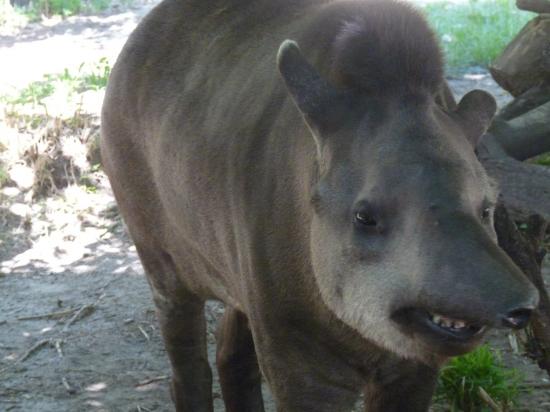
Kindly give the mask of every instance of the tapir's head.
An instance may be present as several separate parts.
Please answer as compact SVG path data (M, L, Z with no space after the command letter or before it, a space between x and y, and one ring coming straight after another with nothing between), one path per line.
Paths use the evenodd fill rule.
M496 109L494 98L482 91L470 92L449 112L435 103L433 90L428 87L397 91L389 85L387 90L359 92L349 85L341 87L325 79L307 62L295 42L285 41L279 50L278 65L288 90L310 129L317 146L319 174L311 195L311 253L315 277L325 304L343 321L371 341L402 356L430 361L464 353L474 348L489 327L524 327L538 301L537 290L497 245L493 225L496 191L475 155L475 145L488 126Z

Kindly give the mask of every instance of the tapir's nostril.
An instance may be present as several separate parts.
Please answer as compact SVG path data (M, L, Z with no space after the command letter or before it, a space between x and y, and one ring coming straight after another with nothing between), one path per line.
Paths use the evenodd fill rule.
M530 319L533 309L527 308L520 308L522 309L517 309L510 312L503 317L503 322L504 326L516 329L520 329L526 327Z

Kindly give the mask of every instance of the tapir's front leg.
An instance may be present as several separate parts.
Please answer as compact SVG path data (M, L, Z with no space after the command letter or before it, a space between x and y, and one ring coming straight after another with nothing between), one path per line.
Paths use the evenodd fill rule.
M437 379L437 369L409 361L404 361L395 364L375 374L365 389L365 412L427 412L429 408Z
M261 375L258 365L252 336L246 316L242 312L227 306L224 315L219 324L217 336L217 364L220 382L224 400L226 412L263 412L264 410L261 388Z
M275 400L277 412L349 412L359 397L360 390L364 383L361 376L346 362L323 345L323 339L318 336L312 337L303 334L286 324L276 325L271 324L269 330L261 326L256 328L252 321L251 326L253 330L255 345L259 363Z

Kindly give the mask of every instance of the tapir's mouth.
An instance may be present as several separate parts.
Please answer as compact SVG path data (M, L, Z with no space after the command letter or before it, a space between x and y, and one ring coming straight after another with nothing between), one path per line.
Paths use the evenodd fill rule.
M433 313L426 312L430 327L437 333L446 334L456 339L467 340L482 332L485 328L484 326L458 319L456 319Z
M407 308L398 310L392 315L392 319L399 324L400 328L408 335L421 340L435 351L450 355L461 353L469 350L477 344L488 327L482 323L441 314L434 311L418 308Z

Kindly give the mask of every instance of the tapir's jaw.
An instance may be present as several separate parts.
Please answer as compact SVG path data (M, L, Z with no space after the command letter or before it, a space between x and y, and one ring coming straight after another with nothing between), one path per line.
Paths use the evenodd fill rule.
M392 314L391 318L402 332L411 338L419 342L422 346L427 348L432 353L444 356L454 356L462 354L472 350L475 346L479 344L484 334L488 329L489 325L484 321L477 319L468 318L464 316L443 314L430 310L422 308L404 308L398 310Z

